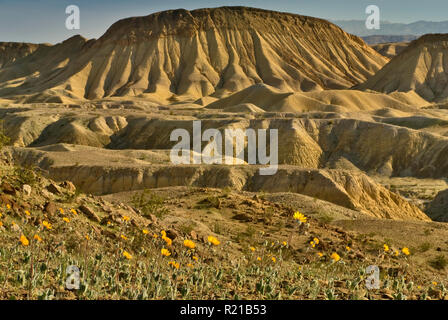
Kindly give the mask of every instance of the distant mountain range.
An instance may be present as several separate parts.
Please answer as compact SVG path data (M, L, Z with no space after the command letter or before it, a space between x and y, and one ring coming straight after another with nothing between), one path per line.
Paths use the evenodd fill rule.
M412 35L371 35L373 36L368 36L362 37L365 42L370 45L389 43L401 43L410 42L418 38L418 36Z
M382 21L379 30L370 30L366 28L364 20L350 20L344 21L341 20L337 21L331 21L342 28L345 31L352 34L363 37L375 35L412 35L419 36L430 33L448 33L448 21L435 22L427 21L419 21L408 24L400 23L393 23L385 21Z

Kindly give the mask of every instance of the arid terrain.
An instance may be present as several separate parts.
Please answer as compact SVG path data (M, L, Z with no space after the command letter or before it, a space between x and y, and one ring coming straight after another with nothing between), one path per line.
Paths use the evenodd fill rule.
M330 22L312 17L241 7L226 7L213 9L173 10L117 21L97 40L76 36L58 44L0 43L0 117L1 121L0 228L0 268L0 299L215 299L444 299L447 294L448 209L448 34L426 35L409 43L366 44L361 38L349 34ZM173 164L169 154L176 142L169 138L174 129L184 129L193 134L193 121L201 121L203 129L278 129L278 171L273 175L259 175L260 164ZM83 287L77 291L65 289L65 267L74 264L81 268ZM380 289L367 289L365 268L372 265L380 267ZM211 141L201 141L204 148Z

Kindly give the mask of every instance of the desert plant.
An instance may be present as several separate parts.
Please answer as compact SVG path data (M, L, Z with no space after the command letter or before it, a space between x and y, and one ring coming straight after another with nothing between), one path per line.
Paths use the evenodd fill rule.
M3 125L3 121L0 121L0 149L1 149L5 146L10 144L11 140L10 137L7 136L4 131Z
M438 270L442 270L445 269L445 268L448 263L448 261L444 255L440 254L429 261L430 266Z
M159 218L168 213L168 209L164 205L164 198L161 197L146 189L139 193L138 193L133 196L131 201L134 206L142 212L143 216L149 216L152 214Z

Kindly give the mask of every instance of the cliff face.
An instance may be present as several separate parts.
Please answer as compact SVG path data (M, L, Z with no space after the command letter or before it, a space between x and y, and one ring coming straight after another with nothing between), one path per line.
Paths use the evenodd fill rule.
M348 88L362 82L382 67L388 61L364 43L360 38L347 34L338 27L324 20L296 15L242 7L225 7L216 9L184 10L174 10L157 13L148 16L125 19L113 24L101 38L86 45L77 57L56 71L41 70L39 76L29 79L26 94L52 89L54 93L81 98L93 99L111 96L155 96L166 99L175 95L197 98L214 94L218 96L243 89L257 83L264 83L282 90L305 91ZM18 95L26 93L20 85L12 90L0 91L0 95ZM12 80L3 78L0 71L0 80Z

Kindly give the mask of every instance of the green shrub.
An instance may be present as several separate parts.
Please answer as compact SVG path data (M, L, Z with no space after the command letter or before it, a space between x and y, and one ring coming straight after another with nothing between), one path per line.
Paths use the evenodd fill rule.
M143 216L148 216L152 214L159 218L168 213L168 209L164 205L164 198L161 197L146 189L140 193L135 194L132 198L132 204L138 209L142 212Z

